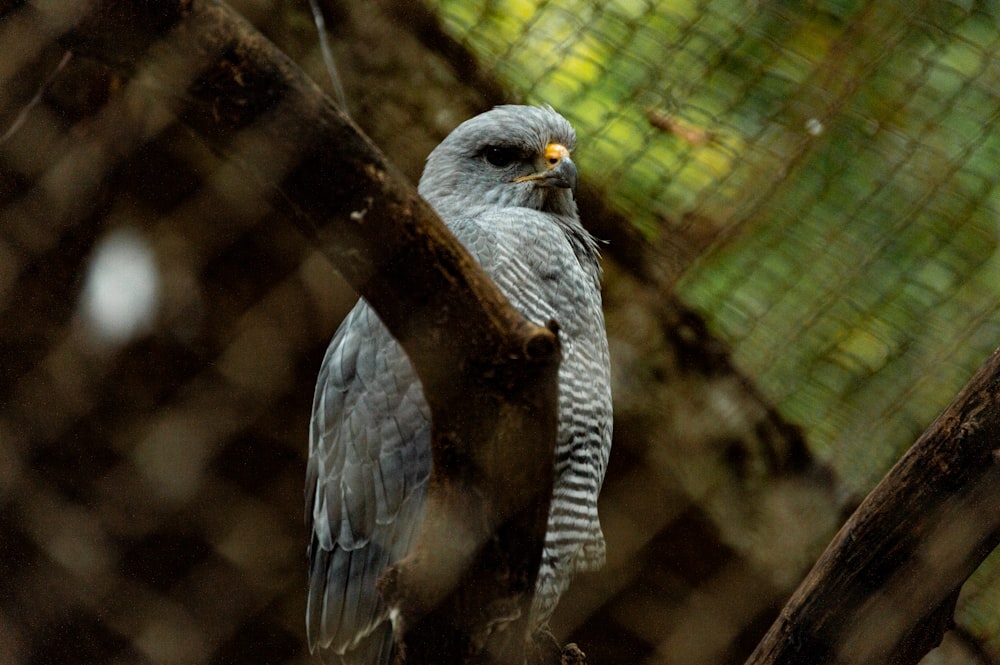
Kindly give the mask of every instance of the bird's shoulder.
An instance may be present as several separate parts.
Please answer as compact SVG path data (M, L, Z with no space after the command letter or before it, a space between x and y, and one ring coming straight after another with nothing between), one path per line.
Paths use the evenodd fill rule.
M584 279L598 287L600 277L599 256L596 243L576 218L520 207L497 208L485 206L466 215L445 220L450 229L494 279L494 270L501 270L498 264L521 263L537 276L544 279L559 275L572 280Z

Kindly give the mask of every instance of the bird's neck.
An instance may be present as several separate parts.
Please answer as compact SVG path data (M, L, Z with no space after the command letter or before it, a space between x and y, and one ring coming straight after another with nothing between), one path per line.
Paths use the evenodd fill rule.
M591 276L599 289L602 273L600 262L600 254L598 242L582 225L577 216L561 215L553 215L569 241L576 257L584 271Z

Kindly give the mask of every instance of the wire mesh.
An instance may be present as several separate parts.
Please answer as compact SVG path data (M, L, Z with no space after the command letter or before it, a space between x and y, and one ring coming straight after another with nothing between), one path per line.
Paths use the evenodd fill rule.
M443 28L516 97L557 107L576 127L581 175L659 251L669 288L705 319L742 374L724 374L710 360L697 372L690 339L709 335L616 261L610 246L605 295L615 368L616 442L600 509L610 549L607 570L574 584L553 622L557 635L580 642L594 663L739 663L746 656L842 518L843 497L866 492L1000 341L1000 270L997 259L1000 86L1000 7L991 2L791 2L756 0L435 0L426 3ZM14 663L310 663L304 640L305 541L300 504L312 384L325 344L353 297L323 257L274 212L238 167L212 154L130 80L66 51L55 40L88 6L67 10L65 25L39 24L30 3L0 3L0 456L0 661ZM412 179L436 139L483 103L408 22L386 19L413 9L408 3L323 3L350 108ZM956 630L926 663L1000 663L1000 562L994 554L964 588ZM306 1L233 3L323 82L322 57ZM828 485L799 468L810 454L835 471ZM137 68L168 65L151 54Z
M600 177L606 195L655 241L674 234L699 237L707 250L679 268L678 294L705 314L715 330L733 345L735 362L752 377L787 418L805 428L810 449L833 467L851 490L867 492L1000 342L1000 267L997 250L1000 189L995 167L1000 149L1000 62L997 58L999 8L994 3L760 2L441 2L435 4L447 25L530 100L550 102L565 112L587 138L579 161ZM999 583L992 562L973 580L960 613L960 624L975 619L979 636L998 634L993 599L973 600Z

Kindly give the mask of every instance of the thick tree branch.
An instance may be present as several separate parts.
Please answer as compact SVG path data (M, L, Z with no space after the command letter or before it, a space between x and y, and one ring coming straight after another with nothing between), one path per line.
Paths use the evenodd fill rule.
M848 521L807 576L749 660L747 665L796 664L915 664L940 641L950 624L961 585L1000 541L1000 351L996 352L867 498Z
M555 328L532 325L515 311L426 204L361 133L294 64L226 6L213 0L103 0L71 3L36 2L16 11L75 52L112 66L155 103L163 106L268 193L270 201L316 241L345 277L367 299L406 350L421 379L432 411L434 468L428 493L427 515L414 552L387 575L382 588L400 611L405 662L523 662L528 614L539 562L551 488L556 420L556 378L559 350Z

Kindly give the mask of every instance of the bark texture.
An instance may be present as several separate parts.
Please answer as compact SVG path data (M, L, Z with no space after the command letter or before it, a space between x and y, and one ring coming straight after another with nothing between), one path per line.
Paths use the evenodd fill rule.
M960 587L1000 541L1000 351L996 352L853 514L806 577L746 665L801 664L873 665L877 664L912 665L940 643L951 622Z

